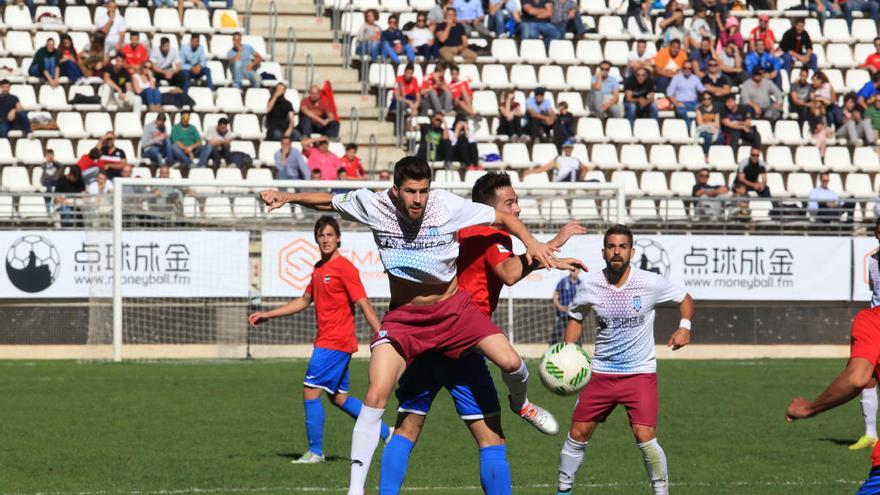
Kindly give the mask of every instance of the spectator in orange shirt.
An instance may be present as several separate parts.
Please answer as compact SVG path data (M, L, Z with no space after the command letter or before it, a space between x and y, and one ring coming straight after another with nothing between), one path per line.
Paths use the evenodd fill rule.
M750 31L749 41L750 49L754 52L756 41L760 39L764 41L766 51L775 55L776 47L776 41L774 32L769 27L769 16L765 14L761 14L759 17L759 22L757 26Z
M149 59L149 54L147 48L140 43L140 36L138 32L132 31L130 34L130 43L122 47L121 52L125 59L125 64L129 71L133 73L147 60Z
M348 143L345 148L345 154L341 159L348 177L348 179L357 180L366 179L365 174L359 157L357 156L358 146L353 143Z
M670 42L669 46L659 50L655 59L655 86L657 91L665 93L668 86L674 76L679 73L684 63L687 59L687 54L681 48L681 42L675 39Z
M868 70L872 75L880 71L880 37L876 37L873 42L875 49L875 53L870 54L866 59L863 64L860 65L860 67Z

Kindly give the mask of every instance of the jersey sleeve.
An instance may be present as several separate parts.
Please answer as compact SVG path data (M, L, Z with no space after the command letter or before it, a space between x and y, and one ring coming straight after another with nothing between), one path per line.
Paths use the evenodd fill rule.
M574 320L581 321L585 318L590 309L591 304L588 298L588 293L585 282L578 286L574 296L569 306L568 316Z
M880 357L880 322L878 318L876 310L862 310L856 316L852 324L851 337L851 348L850 357L866 359L876 366Z
M351 191L344 194L338 194L333 196L332 201L332 208L339 213L347 220L353 221L369 225L375 216L375 192L365 188Z
M490 244L485 252L485 258L486 262L489 267L494 267L506 260L515 256L512 251L512 241L510 237L500 233L490 236Z
M655 302L657 304L669 301L673 301L679 303L683 301L687 293L682 287L674 284L660 275L655 275L654 289L656 290L657 298Z
M350 301L355 302L366 297L366 293L360 277L359 270L354 265L348 264L345 269L342 278L343 284Z
M457 231L467 227L479 225L492 225L495 221L495 209L487 205L472 202L454 194L443 190L438 190L431 193L439 196L437 199L441 201L449 211L449 231Z

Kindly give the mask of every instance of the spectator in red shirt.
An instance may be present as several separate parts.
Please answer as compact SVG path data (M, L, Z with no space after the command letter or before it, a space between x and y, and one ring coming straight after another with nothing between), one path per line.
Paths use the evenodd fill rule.
M103 168L101 161L102 154L100 148L96 147L91 149L88 153L84 155L78 160L76 165L80 169L83 179L87 182L91 182Z
M121 51L125 59L125 64L129 71L133 73L147 60L149 59L149 54L147 48L140 43L140 37L138 32L132 31L130 34L130 43L124 46Z
M434 113L439 112L450 113L453 107L452 100L452 95L445 81L444 74L444 67L439 63L435 68L434 72L425 77L420 92L422 97L423 107L421 110L423 114L426 114L429 109Z
M357 155L358 147L354 142L346 145L345 150L345 154L341 159L345 170L349 179L356 180L366 179L363 167L360 159Z
M880 37L876 37L873 42L875 49L875 53L871 54L867 57L865 61L860 67L868 70L872 75L880 71Z
M774 54L776 49L775 45L776 41L774 32L769 27L769 16L765 14L761 14L759 17L759 24L751 30L749 38L750 49L754 52L756 41L760 39L764 41L765 47L769 53Z
M394 114L397 110L397 102L400 102L402 108L406 108L408 115L414 115L418 114L421 103L421 98L420 85L418 79L413 76L414 68L413 63L408 63L405 68L404 74L397 77L395 86L393 92L393 97L389 111Z
M310 169L320 171L320 178L323 180L337 180L337 170L343 167L343 163L340 158L333 153L329 151L329 141L325 136L312 141L312 147L306 147L303 154L307 157L307 164Z
M453 103L456 109L472 118L476 116L475 112L472 105L472 90L470 86L470 81L459 79L459 68L454 65L450 67L451 80L449 84L449 88L452 95Z
M316 85L312 85L309 91L309 96L300 103L300 133L307 137L314 133L321 134L330 138L334 138L338 137L339 129L339 124L331 113L326 103L322 100L320 88ZM335 177L335 169L333 174Z

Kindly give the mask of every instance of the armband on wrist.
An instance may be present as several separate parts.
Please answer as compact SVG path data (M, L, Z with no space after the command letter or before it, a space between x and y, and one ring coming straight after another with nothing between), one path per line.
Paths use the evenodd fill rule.
M540 263L537 259L533 259L532 263L530 265L527 261L527 258L525 254L518 255L522 266L523 276L527 275L540 267Z
M688 319L683 319L685 318L681 319L679 324L679 328L684 328L690 331L692 326L692 322Z

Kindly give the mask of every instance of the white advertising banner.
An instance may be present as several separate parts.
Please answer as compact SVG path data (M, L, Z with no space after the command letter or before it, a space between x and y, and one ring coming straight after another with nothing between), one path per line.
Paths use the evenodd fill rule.
M125 231L123 235L123 297L247 297L249 268L248 253L248 232L140 231ZM0 276L0 298L69 298L112 297L112 232L60 231L0 231L0 248L6 253L5 276Z
M636 252L633 262L638 266L655 271L681 285L697 299L724 300L849 300L851 288L850 274L852 270L851 242L850 238L774 236L637 236L635 243ZM288 297L300 295L308 284L310 274L320 255L311 232L266 232L263 236L263 295ZM352 261L359 270L369 297L389 297L388 284L371 233L343 233L341 253ZM539 270L509 289L514 298L551 298L556 285L567 274L560 271ZM559 255L580 258L593 270L602 270L601 246L602 238L599 234L573 237ZM514 252L523 252L522 246L515 241ZM550 236L540 236L544 241Z
M868 259L877 253L878 247L878 240L872 237L857 237L852 239L853 250L852 301L871 301L871 290L869 285L868 266Z

